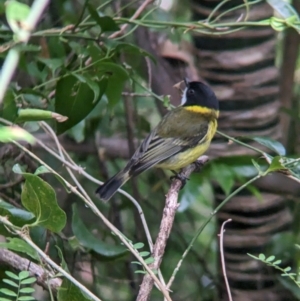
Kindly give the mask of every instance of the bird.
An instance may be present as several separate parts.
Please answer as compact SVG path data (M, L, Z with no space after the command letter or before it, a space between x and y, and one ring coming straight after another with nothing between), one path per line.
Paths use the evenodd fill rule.
M207 151L214 136L217 128L217 120L219 116L219 102L215 94L211 88L203 82L197 81L189 81L186 77L184 80L186 86L183 92L181 100L181 105L169 111L143 141L128 162L125 168L109 179L95 191L102 201L106 202L130 179L155 166L164 169L168 169L174 172L178 172L183 168L194 162Z

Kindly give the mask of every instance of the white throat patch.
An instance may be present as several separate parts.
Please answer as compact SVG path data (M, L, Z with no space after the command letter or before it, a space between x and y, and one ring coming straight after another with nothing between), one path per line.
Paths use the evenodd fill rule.
M183 105L187 100L186 94L187 92L187 88L185 88L185 90L183 92L181 100L181 105Z

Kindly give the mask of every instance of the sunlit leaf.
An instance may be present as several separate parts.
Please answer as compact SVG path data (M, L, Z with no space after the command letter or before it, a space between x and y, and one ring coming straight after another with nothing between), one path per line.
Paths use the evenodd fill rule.
M21 3L17 1L12 0L6 2L6 18L9 25L14 32L18 32L23 25L23 23L29 15L30 9L28 5Z
M282 163L282 158L279 156L277 156L273 158L271 163L267 170L267 172L272 172L280 170L284 170L285 168Z
M22 190L21 196L21 200L24 207L35 215L36 219L35 224L38 224L54 232L60 232L64 227L66 223L66 215L64 211L58 206L54 189L46 182L37 176L29 173L24 173L23 175L26 180Z
M13 140L20 140L27 141L28 143L32 143L36 140L35 139L32 135L21 128L17 127L9 126L0 126L0 142L1 142L5 143L10 142Z

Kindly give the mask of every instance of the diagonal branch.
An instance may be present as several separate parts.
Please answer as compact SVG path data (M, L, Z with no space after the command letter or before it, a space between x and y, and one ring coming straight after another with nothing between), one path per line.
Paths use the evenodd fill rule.
M175 216L176 211L178 207L178 194L183 185L182 181L177 178L172 181L171 186L166 197L166 203L164 209L159 231L155 244L153 248L152 257L154 258L154 262L148 266L153 270L158 270L162 261L163 256L165 251L166 244L172 228ZM153 286L154 282L152 277L148 274L146 274L143 279L137 299L137 301L145 301L149 300L150 296ZM194 171L205 164L208 160L208 156L202 156L194 163L190 165L183 169L180 173L180 177L184 178L188 178L191 174Z

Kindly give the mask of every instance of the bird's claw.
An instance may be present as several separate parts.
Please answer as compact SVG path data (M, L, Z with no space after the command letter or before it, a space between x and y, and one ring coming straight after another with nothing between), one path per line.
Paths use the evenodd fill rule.
M175 174L176 175L170 177L170 180L176 179L180 180L182 184L180 190L183 189L186 184L186 181L190 179L186 177L180 173L179 173Z

